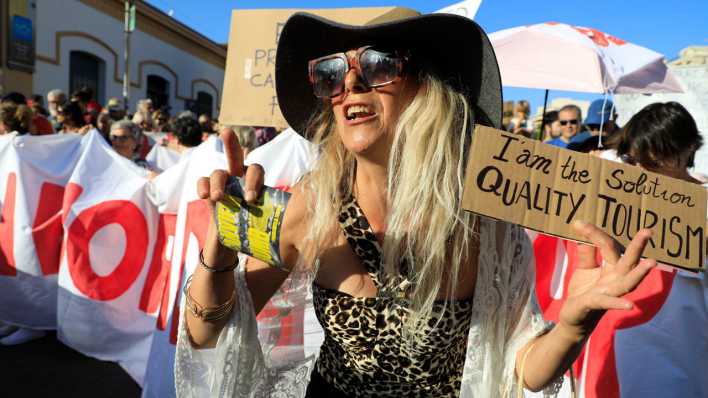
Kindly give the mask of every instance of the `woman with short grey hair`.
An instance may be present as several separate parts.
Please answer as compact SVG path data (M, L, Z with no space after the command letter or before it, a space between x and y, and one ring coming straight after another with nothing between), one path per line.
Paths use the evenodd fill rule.
M124 157L132 160L141 166L145 161L139 158L139 151L142 134L140 130L136 124L127 120L120 120L111 124L109 136L111 145L117 153Z

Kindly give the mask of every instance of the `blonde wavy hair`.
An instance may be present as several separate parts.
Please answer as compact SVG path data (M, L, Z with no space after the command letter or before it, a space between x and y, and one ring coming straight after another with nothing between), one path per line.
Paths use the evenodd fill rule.
M456 283L462 267L470 257L475 228L475 217L461 208L466 160L474 118L465 97L434 76L419 77L420 85L415 97L399 117L389 158L387 190L389 211L387 219L383 252L384 271L391 276L408 278L412 283L407 302L408 315L403 327L404 336L412 337L411 342L420 342L420 333L414 333L433 313L438 296L445 297L444 306L455 296ZM335 129L334 115L329 103L323 103L323 109L311 120L309 132L313 142L319 146L320 157L314 169L305 177L304 182L311 195L308 208L311 221L304 257L314 260L340 236L337 220L343 201L352 194L356 168L356 159L344 146ZM404 259L406 264L405 271L400 268Z

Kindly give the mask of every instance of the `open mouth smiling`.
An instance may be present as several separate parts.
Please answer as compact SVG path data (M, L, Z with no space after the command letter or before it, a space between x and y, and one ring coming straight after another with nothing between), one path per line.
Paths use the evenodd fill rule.
M377 115L368 105L364 104L353 104L347 106L344 111L345 111L345 116L348 121L352 121L357 120L369 118Z

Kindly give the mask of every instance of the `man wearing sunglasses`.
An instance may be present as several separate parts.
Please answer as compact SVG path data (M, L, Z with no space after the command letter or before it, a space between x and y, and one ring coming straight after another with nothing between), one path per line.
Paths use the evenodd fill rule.
M587 129L581 133L576 135L571 141L574 143L580 143L589 139L595 136L601 135L605 137L611 136L619 128L615 122L617 115L612 101L605 99L597 99L591 103L584 123Z
M561 132L561 136L547 142L548 144L564 148L566 148L576 134L580 131L582 118L582 113L580 107L570 104L561 108L559 112L559 120Z

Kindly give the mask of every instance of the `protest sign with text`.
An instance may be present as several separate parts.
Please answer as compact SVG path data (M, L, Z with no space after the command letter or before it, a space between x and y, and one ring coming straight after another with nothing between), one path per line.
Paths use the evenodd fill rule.
M639 168L552 146L531 139L478 125L472 140L462 205L465 210L510 222L544 233L578 241L584 240L571 229L571 222L579 220L595 224L623 245L627 245L639 229L650 228L654 233L645 250L645 256L666 264L690 270L704 270L706 213L706 191L701 186L643 170Z
M267 126L282 128L288 127L278 106L275 88L275 62L277 46L281 31L285 23L291 15L299 11L304 11L347 24L360 25L399 9L395 7L376 7L378 8L319 9L307 10L289 9L233 10L232 15L220 118L221 123L236 125ZM303 44L322 39L319 37L302 37Z

